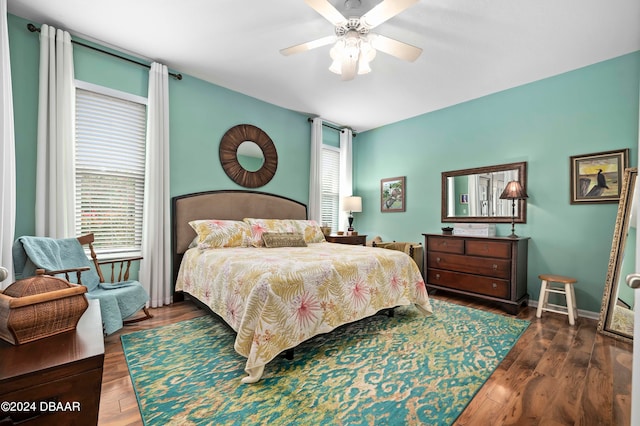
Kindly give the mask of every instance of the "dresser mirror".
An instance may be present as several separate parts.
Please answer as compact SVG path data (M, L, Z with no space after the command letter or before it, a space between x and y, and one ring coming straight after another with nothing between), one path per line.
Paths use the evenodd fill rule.
M624 172L618 209L614 231L611 251L597 331L615 338L631 341L633 337L634 299L634 290L626 285L625 280L627 275L636 272L636 258L637 194L636 188L637 168L627 168Z
M499 199L507 183L511 181L519 181L526 193L527 162L522 162L452 171L442 172L441 222L512 223L512 200ZM515 214L514 223L526 223L526 200L517 200L515 207Z

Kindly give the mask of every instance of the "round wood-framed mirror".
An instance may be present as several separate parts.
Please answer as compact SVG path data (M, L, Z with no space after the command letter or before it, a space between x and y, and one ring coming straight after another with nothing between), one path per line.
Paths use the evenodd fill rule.
M222 166L226 174L237 184L249 188L255 188L263 186L271 180L276 172L278 160L277 152L274 144L270 137L264 131L257 127L249 124L240 124L229 129L223 136L220 142L219 155ZM238 158L238 148L245 142L251 142L256 144L262 153L262 165L256 171L248 170L243 167Z

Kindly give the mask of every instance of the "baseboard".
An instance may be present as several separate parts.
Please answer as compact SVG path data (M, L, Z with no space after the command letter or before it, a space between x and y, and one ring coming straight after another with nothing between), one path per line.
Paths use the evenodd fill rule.
M600 312L595 312L578 309L578 313L579 317L581 317L595 320L599 320L600 316ZM562 308L566 309L566 306L548 303L548 306L555 309L562 309ZM528 305L532 307L537 308L539 302L535 300L529 300Z

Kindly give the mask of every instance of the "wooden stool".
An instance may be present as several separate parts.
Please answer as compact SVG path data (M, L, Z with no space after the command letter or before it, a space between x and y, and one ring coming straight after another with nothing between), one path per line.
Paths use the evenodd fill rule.
M578 315L575 299L574 285L578 280L571 277L548 274L542 274L538 276L542 281L536 317L541 318L542 312L545 311L558 313L568 315L570 325L575 325L575 319ZM567 306L565 310L556 309L548 307L548 299L549 293L565 294ZM563 287L553 285L553 283L563 284Z

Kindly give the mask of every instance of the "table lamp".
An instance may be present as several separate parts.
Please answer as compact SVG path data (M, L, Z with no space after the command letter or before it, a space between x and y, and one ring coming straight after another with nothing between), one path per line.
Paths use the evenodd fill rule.
M348 223L349 221L349 226L347 230L351 232L354 231L353 224L353 212L362 212L362 202L361 197L357 196L348 196L343 199L343 210L349 212Z
M516 200L524 199L529 198L519 181L509 181L506 186L499 198L502 199L508 199L512 200L512 230L511 235L508 236L511 238L515 238L519 237L514 233L515 225L515 206Z

